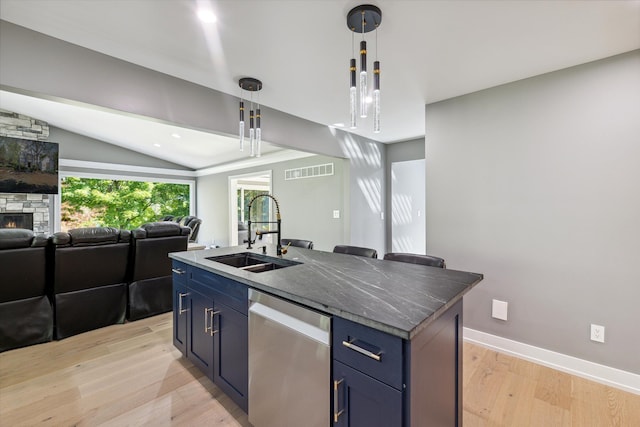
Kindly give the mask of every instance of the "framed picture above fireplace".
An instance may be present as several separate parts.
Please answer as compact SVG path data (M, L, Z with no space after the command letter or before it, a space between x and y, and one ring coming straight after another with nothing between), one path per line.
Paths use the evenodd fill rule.
M25 193L58 194L58 173L59 145L55 143L0 136L0 193Z

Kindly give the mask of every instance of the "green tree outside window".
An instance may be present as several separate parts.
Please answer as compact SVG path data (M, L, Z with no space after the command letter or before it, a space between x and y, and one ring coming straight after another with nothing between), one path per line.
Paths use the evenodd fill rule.
M86 178L66 177L61 184L61 225L62 231L77 228L99 226L107 226L125 229L132 229L149 222L153 222L166 215L181 216L189 216L189 184L181 184Z

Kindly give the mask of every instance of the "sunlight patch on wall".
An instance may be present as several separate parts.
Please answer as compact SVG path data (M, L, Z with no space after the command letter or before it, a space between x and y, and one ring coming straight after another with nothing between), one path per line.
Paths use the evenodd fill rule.
M392 225L398 225L411 224L413 221L412 215L413 207L413 199L411 195L401 194L393 194L392 197Z
M392 238L392 244L393 252L397 252L410 253L414 252L413 248L414 244L412 239L409 237L401 237L399 238Z
M382 168L382 155L380 149L376 143L370 142L360 142L355 140L352 135L347 135L344 140L340 142L343 153L351 160L351 164L356 167L361 167Z
M381 212L382 197L381 194L381 183L379 179L365 178L367 179L359 178L357 181L361 192L364 196L366 200L371 211L375 213Z

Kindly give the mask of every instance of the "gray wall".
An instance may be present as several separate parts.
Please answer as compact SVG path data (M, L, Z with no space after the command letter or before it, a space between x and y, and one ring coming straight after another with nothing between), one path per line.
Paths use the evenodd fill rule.
M464 318L467 327L638 374L640 370L640 313L637 306L640 299L640 188L640 50L498 87L426 106L427 247L445 258L449 268L484 273L486 279L466 296ZM509 319L505 322L490 318L492 297L509 302ZM589 341L590 322L606 326L606 342L602 344Z
M385 252L392 252L392 202L391 185L392 181L391 174L391 167L392 163L405 161L425 159L425 138L415 139L386 145L385 178L386 185L385 192L385 207L387 214L385 224L385 233L386 239Z
M341 243L376 249L381 259L386 246L385 226L386 208L385 204L386 196L386 183L385 176L386 152L385 145L351 136L345 142L343 148L350 160L349 179L350 186L349 193L349 204L351 216L350 221L351 226L350 235L350 240Z
M199 206L198 215L203 221L198 239L205 244L214 240L217 245L228 246L229 210L228 177L266 170L272 170L272 193L279 201L282 219L283 237L313 240L315 249L331 251L334 245L345 242L348 238L349 226L344 214L348 208L347 181L344 176L348 174L348 160L322 156L313 156L295 160L218 174L199 177L197 182ZM327 163L334 163L334 175L285 181L285 169L296 168ZM332 219L333 209L338 209L343 214L340 219Z

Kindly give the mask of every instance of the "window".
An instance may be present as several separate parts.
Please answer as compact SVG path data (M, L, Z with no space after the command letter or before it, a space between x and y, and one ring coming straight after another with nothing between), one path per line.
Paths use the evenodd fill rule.
M140 180L110 179L72 176L64 176L61 180L61 232L76 228L99 226L107 226L125 229L133 229L145 223L157 221L166 215L181 216L186 216L190 214L191 183L156 182L152 180Z
M248 231L246 230L248 211L248 203L256 196L262 194L269 194L271 191L271 179L272 175L271 171L261 171L257 172L234 176L229 176L229 218L230 232L229 243L231 246L241 244L247 237ZM270 198L261 197L257 199L252 206L251 212L252 230L253 237L256 230L260 229L265 230L269 230L269 224L257 224L254 222L264 222L272 220L272 207ZM272 242L271 235L264 237L265 242Z
M264 194L269 194L269 190L252 190L241 187L237 189L238 205L238 222L246 222L248 213L247 209L250 202L256 196ZM260 198L256 200L252 206L252 213L251 221L269 221L270 216L269 211L270 203L271 199L267 198Z

